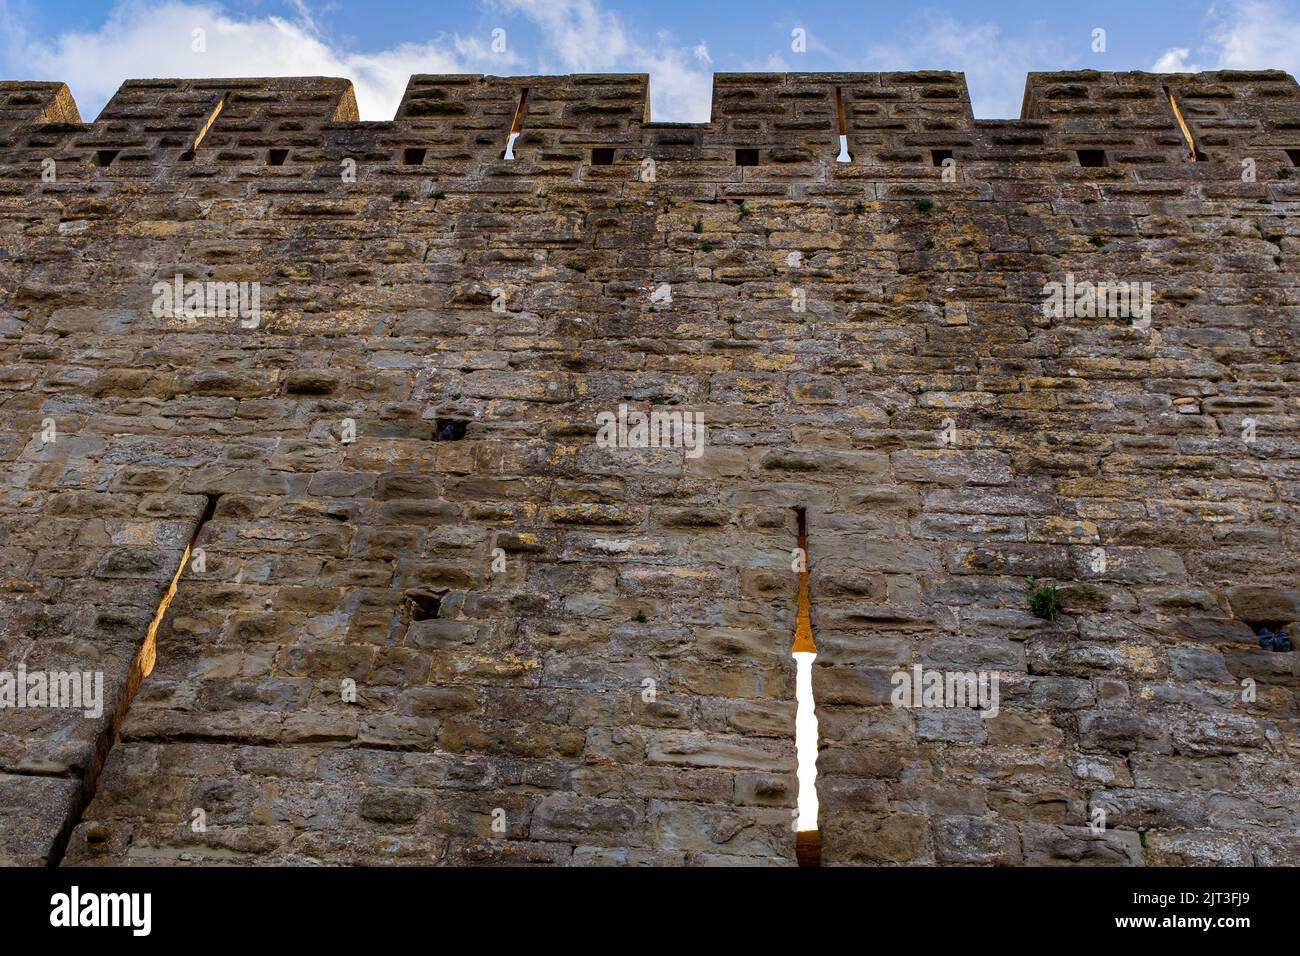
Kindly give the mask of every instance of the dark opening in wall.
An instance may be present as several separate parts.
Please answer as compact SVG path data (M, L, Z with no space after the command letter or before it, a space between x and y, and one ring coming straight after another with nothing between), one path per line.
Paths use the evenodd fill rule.
M735 154L735 161L737 166L755 166L759 165L759 150L756 148L737 148Z
M938 167L942 166L945 160L954 158L952 149L932 149L930 152L933 166Z
M190 162L194 161L196 154L195 150L191 149L187 149L179 155L179 160L183 162Z
M591 154L591 165L596 166L609 166L614 164L615 149L610 147L597 147L592 149Z
M464 439L469 421L467 420L444 418L439 418L435 420L434 440L439 442L446 441L458 441Z
M442 594L423 588L409 590L405 591L405 599L408 603L412 622L435 619L438 615L442 598Z
M1300 166L1300 148L1295 149L1286 149L1285 152L1290 161L1293 166Z
M426 154L426 148L420 147L408 147L403 149L403 165L414 166L423 165Z
M95 150L94 161L94 165L100 167L109 167L121 151L113 149Z
M1105 151L1100 149L1081 149L1076 151L1079 165L1083 167L1103 167L1107 165L1107 159Z
M1294 650L1294 645L1290 638L1284 630L1290 622L1284 621L1246 621L1245 623L1250 627L1258 639L1259 646L1265 650L1277 652L1290 652Z
M272 148L268 150L267 159L267 164L271 166L282 166L286 161L290 151L285 148Z
M820 830L808 830L796 832L796 857L797 865L801 867L819 867L821 858Z

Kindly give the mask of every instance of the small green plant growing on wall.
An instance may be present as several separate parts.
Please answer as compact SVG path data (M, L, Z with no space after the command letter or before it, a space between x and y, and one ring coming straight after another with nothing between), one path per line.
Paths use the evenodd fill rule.
M918 198L913 200L916 208L921 214L928 214L933 208L933 201L928 198Z
M1055 621L1061 610L1060 592L1056 587L1048 585L1038 585L1035 577L1028 577L1028 582L1032 589L1029 599L1030 610L1036 616L1047 621Z

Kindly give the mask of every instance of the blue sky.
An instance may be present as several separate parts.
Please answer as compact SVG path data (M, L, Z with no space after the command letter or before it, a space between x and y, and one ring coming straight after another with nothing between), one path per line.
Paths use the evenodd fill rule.
M859 0L714 2L672 0L448 0L420 3L379 0L131 0L115 3L64 0L0 0L0 78L59 80L69 83L86 120L92 119L124 79L149 76L328 75L353 79L363 119L390 119L411 72L529 73L649 72L654 119L700 122L708 118L710 78L713 71L951 69L966 72L977 117L1016 117L1027 71L1081 68L1174 71L1225 68L1278 68L1300 73L1300 0L1092 0L1088 3L1028 2L888 3ZM794 29L806 30L806 50L791 49ZM1105 30L1105 52L1093 51L1093 30ZM504 30L504 49L493 49L493 30ZM202 30L202 50L195 50L195 30Z

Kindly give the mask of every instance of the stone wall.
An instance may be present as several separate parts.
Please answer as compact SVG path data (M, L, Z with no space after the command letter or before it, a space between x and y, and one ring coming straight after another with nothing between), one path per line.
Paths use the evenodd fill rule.
M65 709L0 709L0 860L13 863L793 863L796 508L806 509L824 863L1053 864L1300 863L1296 654L1262 650L1248 622L1300 622L1300 282L1300 88L1285 73L1030 74L1022 120L975 121L960 73L717 75L709 124L651 123L645 76L414 76L393 122L359 122L349 81L324 78L130 81L88 125L61 83L0 83L0 572L0 665L103 671L108 699L98 718ZM1000 712L891 706L893 674L916 667L1001 674ZM595 416L619 407L703 414L704 451L600 448ZM1044 316L1043 288L1066 278L1151 282L1152 318ZM155 284L187 281L260 283L258 316L160 316ZM1031 614L1029 576L1059 588L1064 612L1053 622ZM192 544L155 642L149 625ZM836 163L841 111L852 163Z

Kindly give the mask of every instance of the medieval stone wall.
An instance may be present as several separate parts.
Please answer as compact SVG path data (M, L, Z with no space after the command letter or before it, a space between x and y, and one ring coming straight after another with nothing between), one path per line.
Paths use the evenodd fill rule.
M793 863L796 508L806 512L824 863L1053 864L1300 863L1296 654L1263 650L1249 624L1300 622L1300 282L1300 88L1285 73L1114 74L1031 74L1021 120L975 121L961 74L718 74L709 124L651 123L645 76L414 76L393 122L359 122L349 81L323 78L129 81L90 125L60 83L0 83L0 667L103 672L108 700L99 718L54 708L0 709L0 860L12 863ZM601 448L596 416L620 407L702 414L704 450ZM915 668L999 673L1000 710L894 707L893 675ZM1044 315L1043 287L1067 278L1151 283L1151 318ZM159 315L157 285L183 281L259 284L257 317ZM1028 577L1058 586L1064 611L1052 622L1030 613ZM153 642L149 628L185 555L185 566ZM841 114L852 163L836 163Z

